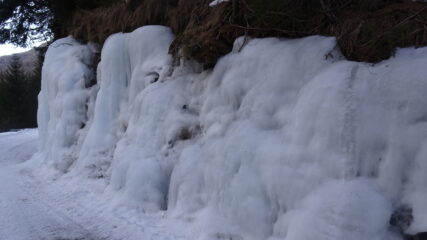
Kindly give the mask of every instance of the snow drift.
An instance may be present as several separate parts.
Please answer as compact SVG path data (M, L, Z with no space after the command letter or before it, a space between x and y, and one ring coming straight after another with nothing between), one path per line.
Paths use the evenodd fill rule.
M337 50L335 38L315 36L296 40L269 39L236 40L233 52L222 58L213 70L201 72L196 63L185 61L174 67L167 50L174 37L167 27L147 26L128 34L115 34L105 42L97 72L97 85L88 90L84 85L90 78L91 49L68 38L57 41L50 47L43 68L43 82L40 96L39 127L42 145L38 157L65 173L105 180L106 192L115 196L114 204L125 204L151 212L166 211L168 218L182 221L188 228L189 237L197 239L285 239L290 240L355 239L392 239L398 236L388 224L394 209L404 205L413 209L413 221L406 232L413 233L427 230L427 211L424 205L427 200L427 105L427 49L400 49L394 58L375 65L345 61Z

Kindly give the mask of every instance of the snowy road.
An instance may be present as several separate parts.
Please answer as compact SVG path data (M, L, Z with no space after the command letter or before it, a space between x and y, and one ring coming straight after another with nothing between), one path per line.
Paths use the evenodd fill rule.
M0 133L0 240L87 240L162 239L183 239L175 235L166 232L161 214L151 216L143 215L124 209L111 208L108 200L69 179L60 179L56 181L49 181L35 176L38 171L29 172L19 164L29 159L37 150L37 130L25 130L12 133Z
M65 215L57 211L47 203L38 198L33 193L32 185L26 184L25 174L18 169L15 165L30 158L37 148L37 130L25 130L18 132L0 134L0 193L0 240L27 240L38 239L42 240L79 239L98 239L86 229Z

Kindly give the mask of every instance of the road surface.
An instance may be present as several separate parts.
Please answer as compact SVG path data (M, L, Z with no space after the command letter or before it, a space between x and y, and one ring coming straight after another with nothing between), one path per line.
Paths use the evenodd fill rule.
M163 213L148 215L128 208L112 207L111 202L104 194L94 192L78 182L74 184L72 177L52 180L47 180L37 175L38 169L29 170L25 163L37 150L37 130L32 129L15 132L0 133L0 240L127 240L152 239L167 240L185 239L174 234L168 233Z

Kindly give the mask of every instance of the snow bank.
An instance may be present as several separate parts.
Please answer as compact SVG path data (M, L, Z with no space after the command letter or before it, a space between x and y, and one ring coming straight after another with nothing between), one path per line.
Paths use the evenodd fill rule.
M167 51L174 36L168 28L157 26L142 27L131 34L117 34L110 37L104 45L97 76L99 87L94 110L85 117L84 105L85 93L84 85L69 84L71 96L49 97L47 82L62 82L61 78L44 74L39 115L42 140L42 151L74 154L78 157L71 169L72 173L106 180L108 185L106 193L114 196L115 204L123 204L149 211L167 210L169 219L178 219L188 226L188 233L192 239L285 239L289 240L356 239L392 239L393 235L388 226L393 209L405 203L413 208L414 220L407 232L426 231L427 215L424 204L427 200L427 94L427 67L427 49L401 49L394 58L375 65L345 61L337 51L335 39L316 36L296 40L266 39L250 39L243 48L238 46L242 39L237 40L233 52L222 58L212 71L199 72L188 63L173 68ZM75 53L66 56L76 62L70 70L71 76L80 76L74 72L78 65L81 76L86 76L84 58L77 58ZM55 65L50 65L66 53L50 48L45 65L54 67L43 72L54 72ZM73 108L61 108L71 115L59 115L55 104L73 103ZM60 166L69 166L68 159L58 155L55 159ZM86 120L87 134L79 134L79 125ZM83 46L75 46L73 51L82 52ZM65 127L73 131L59 131Z
M26 161L30 159L32 155L36 153L38 149L37 150L38 138L38 134L37 129L24 129L14 132L6 132L0 133L0 146L2 146L0 149L0 164L3 170L5 165L21 163Z

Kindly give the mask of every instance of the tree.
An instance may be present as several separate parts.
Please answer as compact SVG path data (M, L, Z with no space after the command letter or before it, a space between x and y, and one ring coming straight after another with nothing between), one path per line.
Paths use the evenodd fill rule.
M37 97L40 90L41 76L41 61L39 60L33 73L26 75L22 68L21 60L18 56L14 56L7 71L0 75L0 131L6 131L12 129L29 128L33 128L37 126ZM41 59L43 55L39 55Z
M8 42L17 45L25 47L32 41L43 40L52 38L54 32L52 31L54 22L49 0L0 0L0 43L4 43Z
M34 41L46 41L63 37L68 35L68 29L73 15L75 11L86 9L86 10L95 8L116 2L118 0L0 0L0 43L12 43L23 47L27 46Z
M1 74L0 75L0 132L12 129L31 128L37 127L37 113L38 103L37 98L40 91L41 79L41 71L45 47L37 49L39 58L35 65L35 70L31 73L27 73L23 70L20 58L15 55L12 60L7 71Z
M0 82L0 109L3 127L4 128L17 128L22 125L26 125L23 123L26 121L25 117L25 106L26 82L26 78L22 70L22 66L20 60L18 56L14 56L7 71L2 75Z
M30 128L37 127L37 119L38 99L38 95L41 89L41 81L42 67L44 60L45 53L48 47L40 47L35 49L38 53L38 57L34 71L30 75L26 77L27 83L25 89L26 98L25 109L25 118L26 120L24 124L26 128Z

